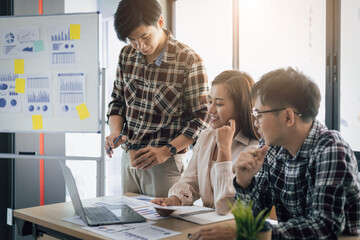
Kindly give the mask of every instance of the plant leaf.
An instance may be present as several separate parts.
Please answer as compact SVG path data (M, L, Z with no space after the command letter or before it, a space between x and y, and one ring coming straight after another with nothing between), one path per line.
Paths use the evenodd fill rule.
M267 209L263 209L258 215L254 217L252 209L254 203L253 201L247 202L240 199L237 199L235 203L231 207L231 211L234 216L236 224L236 234L238 239L255 239L256 234L260 232L266 220L270 215L270 211Z

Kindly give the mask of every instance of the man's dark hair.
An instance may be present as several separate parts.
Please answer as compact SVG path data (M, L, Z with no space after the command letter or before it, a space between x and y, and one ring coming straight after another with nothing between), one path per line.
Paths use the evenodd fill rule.
M252 99L254 100L259 96L262 104L270 106L274 108L292 107L297 112L301 114L301 118L305 121L315 120L320 104L321 97L319 89L316 83L315 83L308 77L301 72L297 71L290 67L283 69L278 69L270 72L263 75L258 82L256 82L252 89Z
M147 26L151 25L156 26L159 19L162 13L162 9L159 3L155 0L123 0L119 2L117 10L114 15L114 26L118 37L120 41L126 42L128 36L138 27L143 24Z

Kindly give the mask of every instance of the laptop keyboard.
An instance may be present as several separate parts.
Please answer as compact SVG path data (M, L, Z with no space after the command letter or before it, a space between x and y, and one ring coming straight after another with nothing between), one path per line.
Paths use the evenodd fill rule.
M88 207L84 209L86 215L92 222L99 223L114 222L119 220L118 217L105 207Z

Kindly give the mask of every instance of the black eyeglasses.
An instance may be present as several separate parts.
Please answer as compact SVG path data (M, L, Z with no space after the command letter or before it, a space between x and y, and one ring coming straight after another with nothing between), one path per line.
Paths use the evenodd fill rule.
M286 108L270 109L272 110L259 111L254 108L252 110L252 114L257 122L258 120L258 118L260 114L268 113L273 112L281 111L286 109ZM302 115L303 114L294 111L294 113L298 115L300 118Z

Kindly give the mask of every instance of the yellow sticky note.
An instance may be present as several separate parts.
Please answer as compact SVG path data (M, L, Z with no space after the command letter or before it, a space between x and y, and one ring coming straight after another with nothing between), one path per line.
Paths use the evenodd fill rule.
M80 29L80 27L81 29L80 24L70 24L70 39L80 39L80 31L81 33Z
M90 116L90 115L86 106L84 102L83 104L78 105L76 108L77 111L80 118L80 120L82 120Z
M42 116L43 115L33 115L32 118L33 126L33 130L43 129Z
M16 78L15 81L15 92L18 93L24 93L25 91L25 79L23 78Z
M15 92L18 93L24 93L25 89L25 79L20 78L16 78L15 81Z
M22 59L15 59L14 62L14 74L24 74L24 60Z

